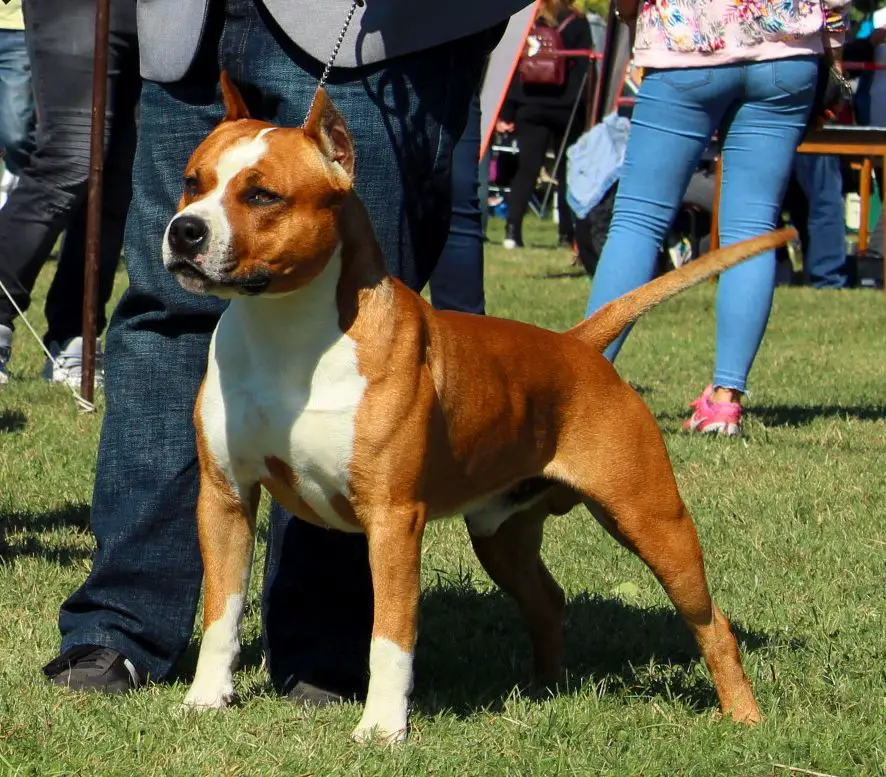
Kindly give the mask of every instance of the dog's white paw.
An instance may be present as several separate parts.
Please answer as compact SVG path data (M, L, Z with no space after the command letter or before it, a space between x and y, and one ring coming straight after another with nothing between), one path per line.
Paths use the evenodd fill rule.
M223 709L230 706L234 698L233 683L227 683L221 686L203 687L195 683L191 688L182 703L182 709L199 711L213 709Z
M393 710L381 711L377 714L370 714L370 710L366 710L363 715L358 725L352 733L352 739L357 742L365 744L373 743L388 744L399 744L405 742L407 735L407 716L405 711Z

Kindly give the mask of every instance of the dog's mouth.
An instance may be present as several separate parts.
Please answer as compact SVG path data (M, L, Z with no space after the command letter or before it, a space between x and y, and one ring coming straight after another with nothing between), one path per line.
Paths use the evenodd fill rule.
M208 269L194 261L184 257L174 257L167 265L167 270L174 275L186 290L211 294L213 289L217 289L238 292L251 296L261 294L270 286L272 279L270 272L262 268L244 276L232 277L224 273Z

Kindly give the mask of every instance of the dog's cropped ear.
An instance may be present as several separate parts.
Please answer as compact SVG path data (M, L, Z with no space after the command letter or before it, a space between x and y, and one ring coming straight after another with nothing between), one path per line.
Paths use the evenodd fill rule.
M220 76L220 82L223 101L225 109L225 115L223 121L233 121L250 118L250 114L241 94L228 75L226 70L222 70Z
M313 106L303 128L305 135L315 141L323 153L330 161L339 163L349 177L353 177L355 162L355 154L353 142L344 119L332 103L323 89L319 89Z

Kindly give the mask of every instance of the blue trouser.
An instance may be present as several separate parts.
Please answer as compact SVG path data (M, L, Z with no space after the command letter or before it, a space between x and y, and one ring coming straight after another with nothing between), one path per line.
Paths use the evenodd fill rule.
M18 175L28 159L33 148L33 138L32 134L35 118L34 102L31 86L31 70L24 30L0 29L0 149L4 150L4 163L13 174Z
M242 88L255 115L294 127L302 122L323 67L285 40L254 0L229 0L213 8L199 60L182 81L169 84L145 82L140 103L140 134L133 175L133 197L126 228L125 253L131 283L113 316L107 337L106 410L101 436L91 519L98 546L89 578L63 605L60 616L63 650L82 643L107 646L125 654L141 673L160 678L166 675L189 643L202 577L194 516L198 485L192 410L204 369L210 337L224 305L220 300L187 294L163 268L160 258L161 238L182 191L182 172L191 153L223 116L217 88L219 68L224 67ZM490 38L486 33L377 66L334 72L326 89L347 120L356 143L356 188L366 205L390 270L416 290L426 283L447 236L449 218L451 146L461 132ZM296 520L274 508L268 535L263 608L268 663L273 683L283 693L299 679L346 691L357 690L364 678L372 616L372 600L365 537L325 531Z
M808 202L806 228L807 240L804 262L812 286L819 288L844 288L848 282L848 271L846 261L845 220L840 161L838 156L798 154L794 162L794 174Z
M795 150L805 130L814 93L818 63L814 56L788 59L705 68L647 71L633 112L630 135L610 229L592 285L587 316L611 300L647 282L654 276L658 252L678 209L690 179L714 131L719 128L722 136L723 178L718 229L724 246L764 232L775 227L790 177ZM714 384L744 391L749 370L765 332L775 284L775 252L768 252L725 272L720 280L716 307L717 327ZM605 354L614 360L628 332L623 333Z
M465 129L454 148L452 158L452 214L448 238L430 281L431 300L435 308L480 314L485 314L484 273L484 233L479 191L479 153L481 141L481 117L479 93L472 100Z

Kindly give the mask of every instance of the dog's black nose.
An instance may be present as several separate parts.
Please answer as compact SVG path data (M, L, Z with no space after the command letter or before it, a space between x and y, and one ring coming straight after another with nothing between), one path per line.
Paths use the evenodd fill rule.
M173 251L181 255L191 258L196 257L204 247L208 240L209 232L208 226L204 220L194 216L185 215L175 218L170 225L168 238L169 244Z

